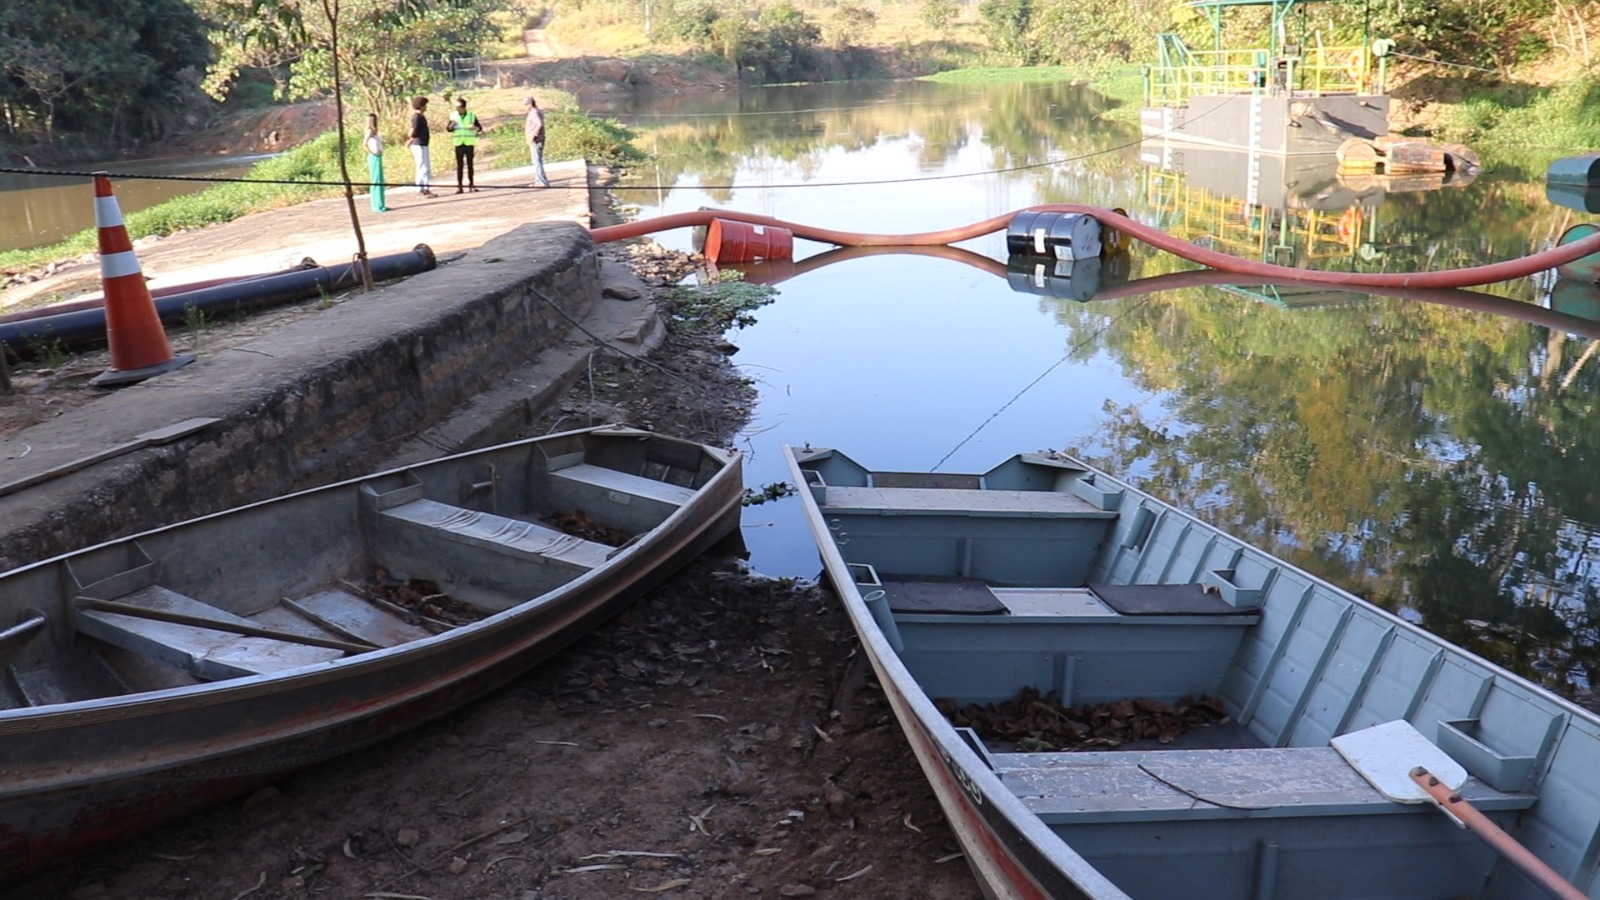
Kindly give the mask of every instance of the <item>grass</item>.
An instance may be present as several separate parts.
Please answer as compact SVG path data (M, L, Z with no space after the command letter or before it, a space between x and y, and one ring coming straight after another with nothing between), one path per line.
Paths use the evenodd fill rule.
M1488 90L1468 95L1459 103L1445 109L1439 121L1440 128L1448 137L1469 142L1492 142L1503 146L1588 152L1600 144L1600 81L1583 79L1531 90L1523 86Z

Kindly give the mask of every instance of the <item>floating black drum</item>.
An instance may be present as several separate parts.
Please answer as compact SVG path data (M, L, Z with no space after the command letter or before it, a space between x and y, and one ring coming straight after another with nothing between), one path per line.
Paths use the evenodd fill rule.
M1013 216L1007 230L1007 250L1009 255L1026 255L1048 257L1061 260L1097 258L1102 254L1102 235L1100 223L1092 216L1068 213L1023 211Z

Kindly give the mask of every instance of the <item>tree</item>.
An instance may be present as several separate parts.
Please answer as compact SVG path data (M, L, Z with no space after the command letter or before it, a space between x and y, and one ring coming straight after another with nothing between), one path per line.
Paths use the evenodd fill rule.
M978 6L983 31L994 48L1001 53L1015 59L1025 65L1031 65L1035 58L1035 52L1028 42L1027 35L1032 13L1031 0L985 0Z
M337 63L342 82L366 110L378 113L381 121L393 122L402 114L407 96L427 92L440 77L425 61L457 55L475 55L483 42L495 34L489 15L501 7L501 0L340 0ZM324 10L313 8L310 15L299 0L219 0L215 7L227 20L215 34L227 45L207 81L216 96L223 97L244 66L265 65L288 69L282 94L293 100L331 94L335 86L335 53L329 17Z
M67 133L91 143L159 138L174 124L195 114L198 79L210 59L202 21L182 0L127 0L114 4L83 0L10 0L0 5L0 95L5 135L15 141L53 140Z

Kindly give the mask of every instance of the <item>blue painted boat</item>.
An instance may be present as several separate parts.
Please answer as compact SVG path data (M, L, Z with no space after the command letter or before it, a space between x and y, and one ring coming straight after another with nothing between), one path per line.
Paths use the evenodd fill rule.
M1070 457L1052 453L1019 454L982 474L871 471L834 449L784 448L829 580L841 597L877 677L988 897L1289 900L1337 898L1600 897L1600 717ZM1417 802L1431 777L1439 802Z
M742 493L740 453L615 425L560 433L436 459L191 520L0 573L0 656L0 885L77 853L257 787L293 770L366 747L457 708L523 673L619 610L639 594L737 530Z

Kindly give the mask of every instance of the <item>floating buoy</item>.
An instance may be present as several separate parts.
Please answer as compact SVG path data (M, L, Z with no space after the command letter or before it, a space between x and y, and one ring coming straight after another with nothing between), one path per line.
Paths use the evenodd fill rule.
M1547 182L1572 185L1593 185L1600 184L1600 153L1592 153L1579 156L1561 158L1552 162L1547 172Z
M1008 226L1006 241L1008 254L1047 257L1062 260L1078 260L1100 257L1103 249L1101 224L1093 216L1070 213L1039 211L1024 211L1013 216Z

